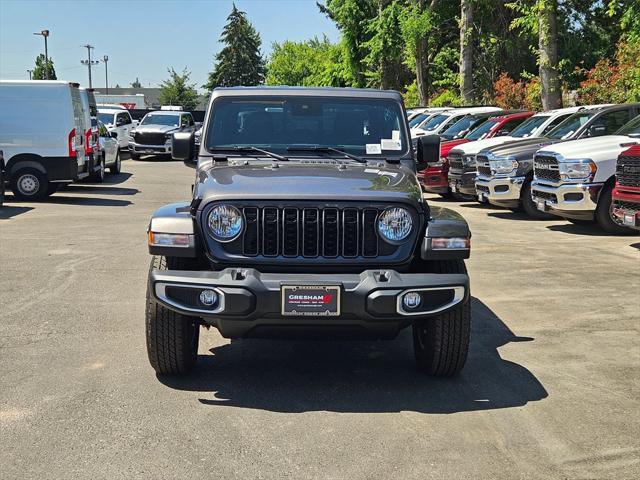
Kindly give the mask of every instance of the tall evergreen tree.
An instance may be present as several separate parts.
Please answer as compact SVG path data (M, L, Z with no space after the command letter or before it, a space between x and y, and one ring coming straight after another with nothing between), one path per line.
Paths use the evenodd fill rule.
M44 54L39 54L36 59L35 63L35 67L32 74L32 78L35 80L43 80L48 78L49 80L56 80L57 78L55 71L53 62L50 57L46 62ZM48 69L48 77L45 73L45 69Z
M246 13L238 10L234 4L223 31L220 41L226 45L217 55L214 70L210 72L208 82L202 87L211 90L218 86L252 86L262 84L266 74L265 61L260 52L261 40L259 35L253 26L246 18Z

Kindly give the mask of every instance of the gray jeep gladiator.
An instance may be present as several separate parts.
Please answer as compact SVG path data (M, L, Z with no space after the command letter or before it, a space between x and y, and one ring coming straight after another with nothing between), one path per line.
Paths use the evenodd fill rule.
M402 99L398 92L362 89L272 87L215 88L211 97L197 151L192 131L173 134L172 156L195 168L192 201L164 206L154 213L148 228L149 251L153 256L147 284L146 336L149 361L158 374L184 374L196 364L200 326L217 328L224 338L313 337L359 339L393 339L403 328L411 326L417 368L431 375L450 376L460 371L466 361L470 331L470 290L464 261L470 254L470 231L463 218L451 210L426 205L415 172L425 167L425 159L439 151L439 140L420 139L413 150Z

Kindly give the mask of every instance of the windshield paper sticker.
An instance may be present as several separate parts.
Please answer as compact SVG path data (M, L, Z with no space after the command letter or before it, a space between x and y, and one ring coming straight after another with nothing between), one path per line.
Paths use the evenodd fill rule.
M380 144L366 144L366 154L380 154L382 153L382 149Z
M381 139L381 149L384 150L401 150L401 142L400 140L392 139Z
M400 131L398 130L392 130L392 140L400 140Z

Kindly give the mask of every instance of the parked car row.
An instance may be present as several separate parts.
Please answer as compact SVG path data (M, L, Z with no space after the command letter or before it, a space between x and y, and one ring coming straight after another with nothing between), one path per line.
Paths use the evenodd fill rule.
M97 105L92 89L83 88L77 83L62 81L4 81L0 82L0 149L3 153L3 159L0 163L0 184L2 193L6 182L17 200L38 201L50 196L65 184L86 179L96 182L103 182L107 171L118 174L121 168L121 152L129 149L131 158L136 159L142 154L171 154L171 133L178 131L192 131L197 127L191 113L179 111L160 111L148 113L138 125L125 108L119 105Z
M510 209L523 209L531 218L544 219L558 216L575 223L597 222L605 231L614 234L626 234L630 232L627 227L635 227L636 214L626 212L637 212L635 175L640 177L640 165L637 161L637 150L626 152L629 147L640 143L640 104L577 106L548 112L499 112L461 138L450 140L451 136L440 134L442 140L439 157L430 159L429 167L420 173L419 177L424 190L445 196L452 195L472 196L479 201ZM624 184L621 191L615 189L616 160L621 153L626 162L619 172L623 172ZM613 201L614 190L621 196L617 204ZM475 115L467 113L467 122Z

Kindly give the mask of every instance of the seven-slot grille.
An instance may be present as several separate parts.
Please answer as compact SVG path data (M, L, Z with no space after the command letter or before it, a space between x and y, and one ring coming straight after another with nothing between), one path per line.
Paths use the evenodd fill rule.
M135 132L134 137L135 143L146 145L165 145L165 133L149 132Z
M450 153L447 159L449 163L450 171L454 171L457 173L462 173L463 169L462 155L458 153Z
M557 198L556 194L537 190L534 190L533 194L536 198L550 201L554 203L557 203Z
M277 207L273 206L259 207L248 206L242 208L246 223L241 239L242 245L242 254L246 256L285 257L299 257L350 258L363 257L372 258L378 255L378 236L376 226L379 210L375 208L345 208L327 207L323 208L303 207Z
M640 156L620 156L618 160L616 174L619 185L623 186L640 187Z
M546 180L554 182L560 182L559 166L556 157L536 155L534 159L534 173L537 179Z
M487 157L485 156L476 156L476 162L478 174L484 176L491 176L491 171L489 162Z

